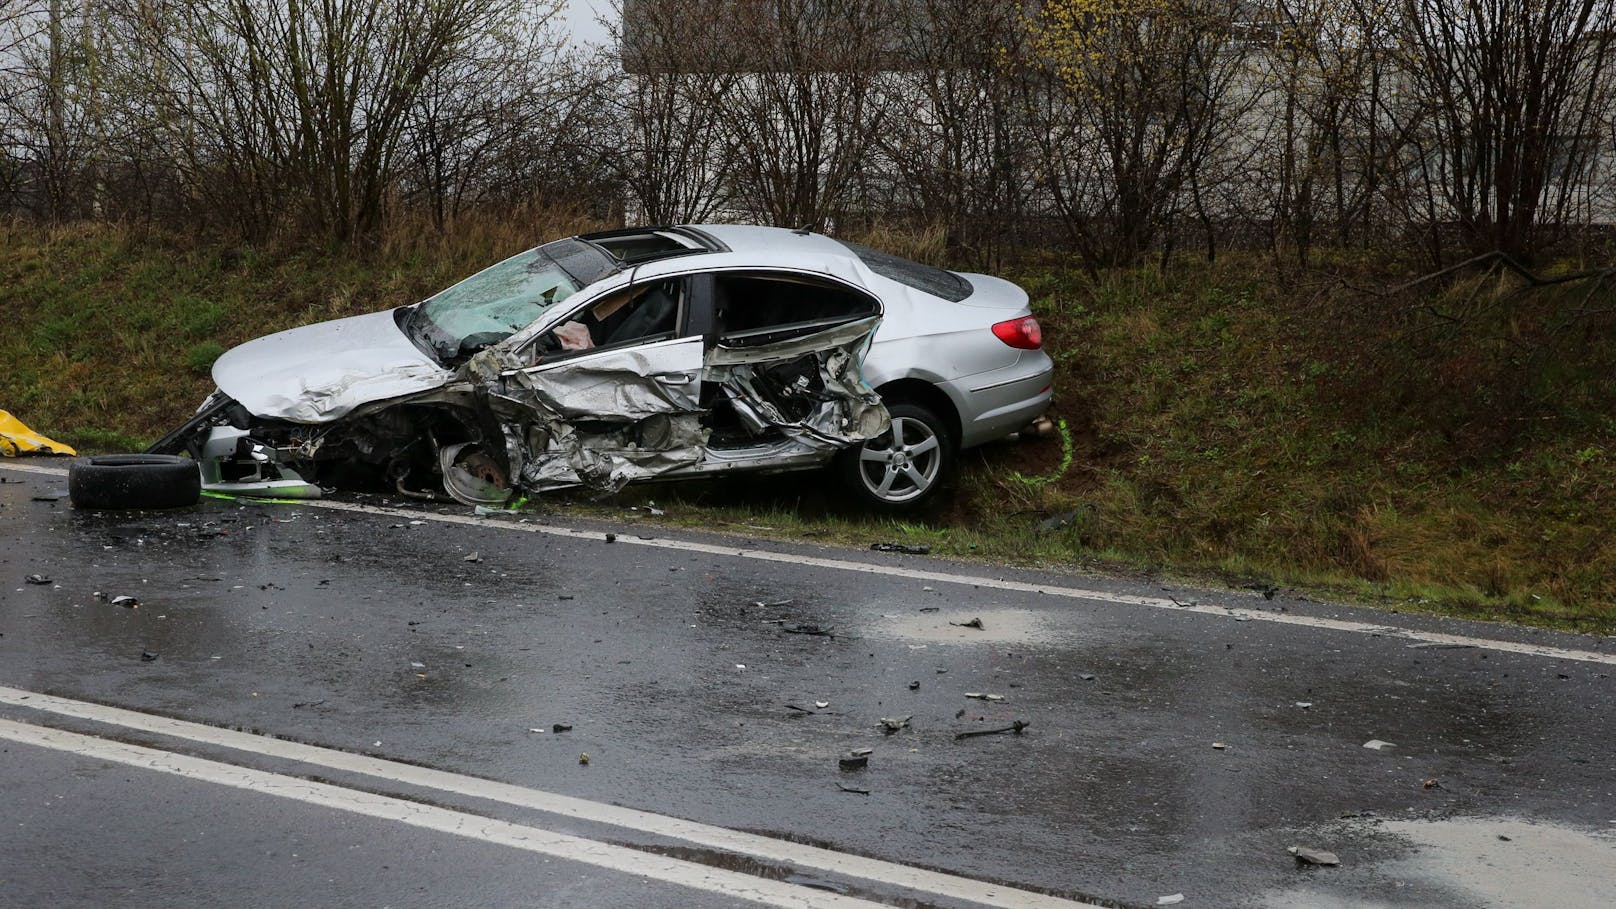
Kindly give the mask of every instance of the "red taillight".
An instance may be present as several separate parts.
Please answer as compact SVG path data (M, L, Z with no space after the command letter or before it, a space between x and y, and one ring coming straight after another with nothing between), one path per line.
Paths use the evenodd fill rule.
M1032 350L1041 347L1041 329L1035 317L1028 316L993 324L992 330L996 337L1011 347Z

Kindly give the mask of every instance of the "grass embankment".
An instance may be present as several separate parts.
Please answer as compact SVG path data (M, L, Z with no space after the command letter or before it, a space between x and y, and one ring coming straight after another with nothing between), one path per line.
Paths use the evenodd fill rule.
M1025 266L1014 274L1032 293L1058 368L1056 417L1065 421L1066 439L991 446L966 454L962 480L946 509L923 520L871 521L829 504L797 479L690 486L635 492L670 506L670 519L866 542L877 539L929 543L940 553L1013 560L1158 569L1234 582L1290 585L1410 608L1608 632L1616 625L1616 348L1615 289L1576 284L1521 292L1513 278L1474 278L1417 296L1379 297L1314 277L1285 287L1265 261L1235 257L1222 262L1120 272L1097 283L1062 265ZM46 230L0 227L1 404L48 434L91 450L133 448L171 428L210 388L206 367L222 348L278 328L409 302L522 245L515 236L462 233L452 245L426 240L390 244L368 256L190 245L107 227ZM1383 284L1354 265L1357 281Z

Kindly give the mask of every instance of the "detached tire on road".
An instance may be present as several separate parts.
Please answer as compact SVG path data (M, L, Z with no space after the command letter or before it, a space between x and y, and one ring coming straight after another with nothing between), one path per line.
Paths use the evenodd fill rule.
M69 496L74 508L102 510L178 508L193 505L200 499L201 481L197 462L182 456L146 454L97 455L74 463L69 469Z

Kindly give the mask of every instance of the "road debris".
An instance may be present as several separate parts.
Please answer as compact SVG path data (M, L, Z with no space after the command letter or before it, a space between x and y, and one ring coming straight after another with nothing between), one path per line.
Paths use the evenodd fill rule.
M880 542L871 544L870 549L874 551L893 552L904 554L921 555L929 554L931 550L930 545L920 544L905 544L889 542Z
M850 772L862 770L868 766L869 754L849 754L851 755L839 758L839 769L844 772Z
M25 583L32 585L48 585L53 583L53 579L48 576L37 574L30 574L25 577Z
M157 660L160 654L146 650L141 650L140 659L144 662L151 662Z
M959 740L975 737L1008 733L1019 735L1031 725L1029 721L1017 720L1010 726L984 730L974 730L957 733L954 739Z
M607 532L604 537L606 543L615 543L617 538L615 533Z
M913 715L911 715L895 718L880 718L879 723L885 734L890 735L908 727Z
M967 692L964 696L969 699L975 699L989 701L1004 701L1003 695L974 692Z
M862 756L866 757L872 754L874 749L869 747L854 748L850 752L851 755L857 757Z
M816 708L821 710L829 707L830 703L827 701L815 701L814 703Z
M1087 681L1092 681L1096 680L1097 676L1091 673L1080 673L1079 676L1080 680Z
M1229 746L1223 742L1213 742L1211 747L1216 750L1226 750Z
M552 733L557 734L563 733L571 731L574 727L570 724L562 723L554 723L551 728Z
M871 794L871 790L862 787L850 786L838 782L838 788L842 791L847 793L858 794L867 796Z
M590 755L586 752L580 754L578 761L579 765L589 765L591 760Z
M131 609L140 607L140 602L136 597L127 595L113 596L110 601L111 605Z
M1174 893L1174 894L1157 897L1156 905L1171 905L1179 903L1185 899L1184 894L1180 893Z
M1302 865L1329 866L1338 866L1340 862L1339 858L1332 852L1293 845L1286 850Z
M1294 705L1298 708L1304 709L1309 709L1313 706L1313 702L1301 701L1297 701Z
M785 633L814 636L822 636L831 637L832 626L821 626L814 624L794 624L788 625L782 624L781 628Z
M463 557L462 561L470 563L478 563L482 561L482 559L479 552L474 551Z
M980 617L975 617L965 622L948 622L952 626L982 630L984 626Z
M1456 642L1449 642L1432 641L1428 642L1420 642L1407 645L1407 649L1438 650L1451 650L1476 649L1476 645Z
M1378 751L1397 747L1393 743L1376 739L1371 739L1363 744L1362 748Z
M908 685L909 690L913 691L919 689L921 684L919 680L912 680Z
M1435 778L1428 778L1423 781L1422 788L1426 790L1439 789L1443 788L1439 780Z

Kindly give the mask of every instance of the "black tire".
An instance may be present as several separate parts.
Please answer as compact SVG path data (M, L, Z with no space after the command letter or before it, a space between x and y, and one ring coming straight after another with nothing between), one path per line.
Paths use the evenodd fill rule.
M198 463L184 456L148 454L117 454L95 456L75 462L69 469L69 496L74 508L106 510L131 509L160 509L184 507L196 504L200 497L201 481Z
M837 467L843 482L856 500L868 508L889 513L911 512L925 507L951 478L956 462L956 445L949 424L927 407L906 401L886 404L894 427L883 435L842 452Z

